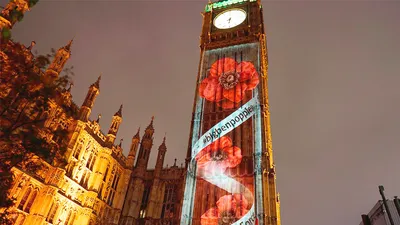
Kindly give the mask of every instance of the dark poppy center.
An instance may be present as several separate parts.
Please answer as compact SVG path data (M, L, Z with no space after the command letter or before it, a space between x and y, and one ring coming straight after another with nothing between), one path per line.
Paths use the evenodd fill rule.
M217 150L219 151L213 151L211 154L211 159L214 161L221 161L225 159L227 157L225 152L221 150Z
M228 225L232 224L236 220L235 217L234 212L232 211L226 211L222 213L221 212L221 216L219 220L218 225Z
M220 76L219 78L219 82L221 86L225 89L230 89L236 86L236 85L239 81L240 74L236 72L232 71L225 73Z

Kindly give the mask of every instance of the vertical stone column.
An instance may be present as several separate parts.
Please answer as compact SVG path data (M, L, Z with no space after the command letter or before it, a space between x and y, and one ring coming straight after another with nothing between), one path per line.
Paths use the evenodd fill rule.
M161 214L163 205L165 189L165 182L162 182L159 187L160 187L157 193L157 198L156 196L157 202L154 212L154 218L161 218Z
M54 187L50 186L46 186L41 189L36 198L30 210L30 214L27 219L25 223L35 225L39 225L43 224L49 211L51 206L53 203L55 196L57 193L58 189Z
M109 162L106 158L110 157L107 153L103 152L100 152L100 153L97 157L92 175L93 176L91 179L91 185L90 185L93 189L94 190L98 191L101 183Z
M91 214L92 210L88 208L83 208L79 210L74 224L79 224L85 225L89 224Z

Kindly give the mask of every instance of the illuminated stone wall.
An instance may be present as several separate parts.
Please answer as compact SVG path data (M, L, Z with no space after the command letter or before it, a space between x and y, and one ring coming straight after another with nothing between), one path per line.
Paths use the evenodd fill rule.
M90 86L82 107L78 107L72 100L70 89L60 92L60 98L52 101L47 112L48 117L43 126L51 130L55 130L60 126L68 129L68 148L66 152L67 165L56 167L44 162L43 168L33 174L16 167L12 169L15 176L14 183L9 193L14 202L14 206L9 209L10 215L18 225L53 224L78 225L111 224L154 224L167 221L170 225L178 221L180 206L184 168L175 164L170 167L163 166L166 149L165 138L160 147L156 168L148 170L147 165L148 159L137 168L133 168L136 160L136 151L141 150L145 151L148 158L152 147L152 136L145 132L141 141L139 130L133 138L129 154L125 156L121 147L121 143L115 144L115 138L122 120L122 106L114 115L111 120L111 124L107 134L103 133L99 124L100 117L92 121L89 117L96 98L100 91L100 78ZM53 72L58 73L69 57L72 41L65 46L59 49L49 68L61 68ZM69 116L57 103L60 99L77 115ZM66 61L55 60L61 55L67 55ZM46 133L47 140L52 140L52 133ZM153 120L150 125L154 133ZM123 207L127 213L121 214ZM61 62L63 65L54 65Z

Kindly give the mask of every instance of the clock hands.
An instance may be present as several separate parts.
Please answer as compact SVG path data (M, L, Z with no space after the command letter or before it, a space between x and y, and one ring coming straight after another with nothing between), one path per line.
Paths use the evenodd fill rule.
M239 9L232 9L221 13L215 17L214 22L214 24L217 28L222 29L228 29L236 26L240 24L244 21L246 17L246 13L243 10Z

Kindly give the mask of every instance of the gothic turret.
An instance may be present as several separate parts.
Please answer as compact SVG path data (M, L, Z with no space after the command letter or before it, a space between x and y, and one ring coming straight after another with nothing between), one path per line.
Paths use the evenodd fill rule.
M165 156L167 149L165 141L166 141L166 137L164 137L162 144L159 146L158 151L157 161L156 162L154 175L155 177L159 177L160 176L164 161Z
M139 144L140 140L140 128L139 128L135 136L133 136L131 146L130 151L127 158L127 165L129 168L133 168L134 163L135 159Z
M141 142L138 158L137 162L136 163L136 167L141 167L145 169L147 168L149 158L151 149L153 144L153 138L154 130L153 123L154 117L152 117L152 119L150 123L147 127L145 131L145 133Z
M161 209L163 201L162 195L163 196L162 190L163 187L160 181L160 177L163 164L166 151L167 149L165 143L166 139L165 135L162 144L159 146L157 159L154 174L154 178L149 198L149 202L147 206L146 213L147 211L147 217L159 218L160 216L161 210L157 210L157 209Z
M119 109L114 115L112 118L111 126L110 127L107 136L107 142L113 144L115 140L117 133L119 129L119 127L122 121L122 110L123 106L122 103Z
M147 127L145 131L144 138L151 138L153 136L154 132L153 122L154 120L154 116L153 116L150 123Z
M86 122L88 121L90 114L96 98L100 92L99 86L100 84L101 75L100 75L95 83L92 84L89 88L89 90L85 99L80 109L79 118L79 120Z
M65 64L69 58L71 54L71 50L72 40L70 40L68 44L65 46L60 48L56 53L52 63L49 66L46 71L44 75L44 82L48 84L49 84L56 80L57 79Z

